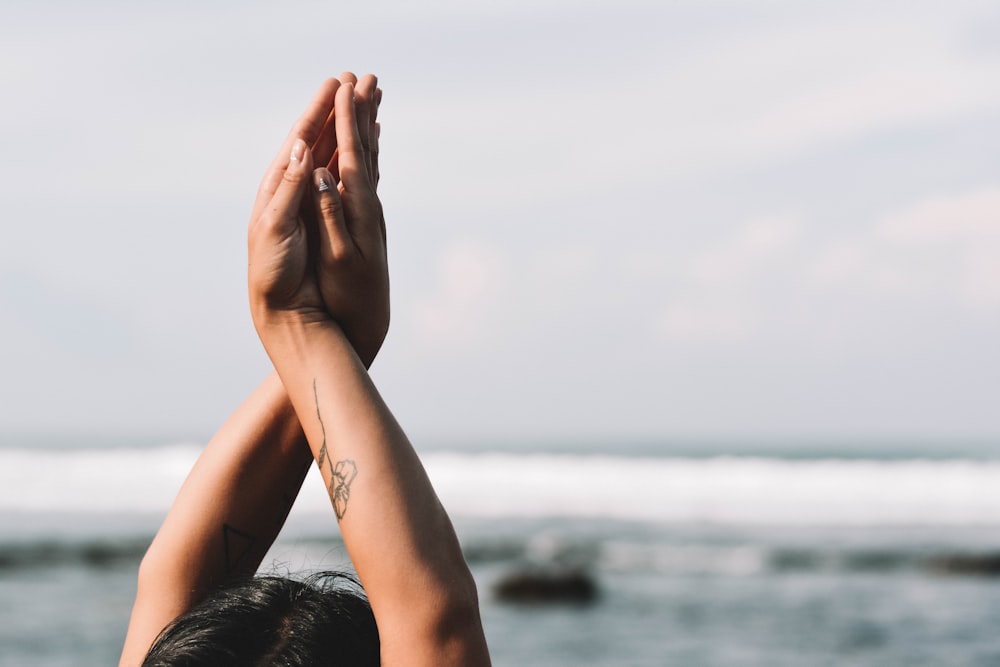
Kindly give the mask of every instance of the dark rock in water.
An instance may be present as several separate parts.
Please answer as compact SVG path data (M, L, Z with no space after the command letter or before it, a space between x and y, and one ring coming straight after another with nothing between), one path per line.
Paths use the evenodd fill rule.
M1000 553L986 553L982 554L955 554L943 555L931 558L927 562L928 568L937 573L949 575L1000 576Z
M578 604L591 602L597 597L597 586L595 580L589 573L577 568L537 568L531 567L510 573L499 580L494 587L494 592L500 600L508 602L540 604L563 603L574 603Z

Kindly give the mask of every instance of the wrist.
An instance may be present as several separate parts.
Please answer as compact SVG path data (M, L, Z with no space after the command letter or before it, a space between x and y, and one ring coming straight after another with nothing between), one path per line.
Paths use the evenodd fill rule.
M335 367L342 370L355 365L363 372L364 366L340 325L330 318L318 320L313 318L288 317L272 319L258 328L258 334L283 386L294 403L295 390L315 380L317 369Z
M306 340L312 337L314 332L322 330L333 330L341 334L341 328L325 311L309 310L297 310L252 309L252 318L259 337L269 353L271 345L280 344L287 341Z
M334 321L324 309L310 308L274 308L262 302L256 302L251 298L250 308L252 321L258 332L262 337L289 327L296 327Z

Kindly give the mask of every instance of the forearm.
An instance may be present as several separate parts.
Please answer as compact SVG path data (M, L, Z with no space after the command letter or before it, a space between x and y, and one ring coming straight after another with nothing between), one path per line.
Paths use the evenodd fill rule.
M141 565L138 591L121 664L138 664L162 627L200 601L206 594L232 578L253 574L275 539L298 492L312 458L297 419L280 380L273 372L222 426L203 451L185 481Z
M338 327L331 322L257 327L295 408L323 474L349 554L369 597L380 630L384 663L391 664L393 656L409 655L406 664L489 664L479 618L475 587L449 519L437 498L416 453L378 393L356 354ZM414 655L412 648L431 646L433 655Z

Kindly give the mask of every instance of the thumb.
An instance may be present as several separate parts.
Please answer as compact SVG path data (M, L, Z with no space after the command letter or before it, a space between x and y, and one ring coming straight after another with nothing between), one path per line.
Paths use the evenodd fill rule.
M284 170L279 185L261 217L270 219L273 224L279 225L297 221L301 203L308 184L311 180L310 176L312 171L312 155L310 149L300 137L293 143L287 166Z
M347 227L342 200L335 181L330 171L322 167L313 171L313 200L319 223L318 227L319 253L321 260L325 263L344 257L355 245Z

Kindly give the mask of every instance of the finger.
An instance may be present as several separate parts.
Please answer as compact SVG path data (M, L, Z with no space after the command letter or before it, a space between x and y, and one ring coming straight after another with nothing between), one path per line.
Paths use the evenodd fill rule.
M330 170L338 184L340 183L339 168L338 151L335 149L328 163L328 170ZM358 81L356 76L353 72L347 71L343 71L340 76L341 83L350 83L356 86Z
M336 93L340 86L338 79L330 78L323 83L308 105L306 110L293 126L289 136L303 139L308 145L316 141L333 109Z
M321 134L327 120L331 115L336 94L341 82L331 78L323 82L303 113L293 126L277 154L265 173L258 190L253 209L252 218L256 218L263 208L272 198L282 180L284 172L289 163L289 156L295 139L301 139L308 144L314 143Z
M338 146L337 155L340 180L345 190L361 191L371 187L361 148L361 140L359 136L354 98L354 84L344 83L338 91L335 104L336 126Z
M326 263L344 256L354 245L348 231L341 198L332 175L326 168L320 167L313 171L313 202L319 220L318 235L320 258Z
M299 138L310 144L320 135L326 121L332 114L333 104L340 81L331 78L323 82L308 105L305 111L295 123L265 174L259 187L253 210L252 217L257 217L263 206L270 201L283 178L284 171L289 164L288 159L294 141Z
M332 159L337 147L335 124L335 117L332 104L322 130L318 138L313 145L313 158L315 164L324 165L329 164ZM339 80L336 87L342 84Z
M333 149L330 153L327 163L327 168L333 175L335 180L339 185L339 169L337 145L336 141L335 122L334 113L331 113L331 120L329 121L332 133L333 139L332 143ZM356 76L353 72L345 71L340 74L339 79L341 83L350 83L356 86L358 81ZM323 163L317 161L318 165ZM323 157L327 157L325 153Z
M335 150L328 163L327 168L333 175L335 181L339 186L340 182L339 156L340 150L339 145Z
M378 141L382 131L382 126L378 121L378 110L382 103L382 88L375 88L375 112L372 116L371 130L372 136L371 160L372 184L378 190L379 173L378 168Z
M381 126L380 123L375 123L374 128L374 142L372 152L372 158L374 178L373 185L377 188L380 179L379 162L378 164L379 152L379 143Z
M316 164L326 164L330 161L337 146L336 140L335 123L335 118L332 110L318 139L313 146L313 150L314 160Z
M374 184L374 172L371 149L374 143L374 126L377 109L375 102L375 92L377 88L377 79L372 73L362 77L356 87L355 93L356 113L364 164L368 172L369 180Z
M262 214L253 218L254 223L260 219L268 219L272 225L277 225L282 233L288 233L288 227L297 224L301 203L308 184L311 180L312 166L312 154L306 142L301 139L295 139L289 154L287 167L283 171L281 179L276 188L273 196L261 212Z

